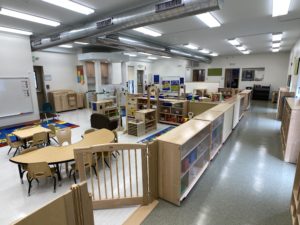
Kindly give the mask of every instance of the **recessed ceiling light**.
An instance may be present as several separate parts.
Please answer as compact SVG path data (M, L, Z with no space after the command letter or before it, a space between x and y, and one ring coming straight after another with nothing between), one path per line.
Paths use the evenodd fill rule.
M161 56L161 58L170 59L172 57L166 56Z
M137 55L132 53L125 53L123 54L131 57L137 57Z
M72 45L64 44L65 45L60 45L57 47L66 48L72 48L73 46Z
M274 48L273 47L272 52L279 52L280 49L278 48Z
M273 11L272 16L275 17L284 15L288 14L289 9L291 0L273 0Z
M29 36L33 34L32 32L21 30L12 28L4 27L0 27L0 31L19 34L26 35L28 35Z
M199 19L209 27L211 28L216 27L220 27L221 25L219 21L213 16L212 15L212 14L208 12L206 13L201 13L203 14L196 15L198 19Z
M42 24L55 27L59 26L61 24L58 22L54 21L39 17L23 13L18 12L13 10L2 8L0 8L0 14L3 15L12 17L28 21Z
M209 54L214 57L218 56L218 53L212 52L214 53Z
M148 59L154 60L158 60L157 59L156 57L149 56Z
M240 51L244 54L250 54L250 51L248 50L244 51Z
M227 40L231 45L236 46L240 45L240 43L241 42L237 41L237 39L229 39Z
M74 42L75 44L82 45L88 45L90 43L82 42Z
M281 43L279 42L273 42L272 44L272 48L279 48L281 45Z
M69 0L41 0L43 1L60 7L73 11L86 15L87 15L91 14L95 12L95 10L77 3Z
M282 40L283 33L273 33L272 36L272 40L273 42L277 42Z
M202 49L198 51L205 54L209 54L210 52L210 50L206 49Z
M242 45L238 46L235 47L240 51L245 51L246 49L246 47Z
M144 52L137 52L140 54L149 56L152 55L152 54Z
M161 36L162 34L158 32L145 27L141 27L137 28L134 28L133 30L144 34L147 35L155 37Z
M195 50L199 48L195 45L193 44L188 43L190 44L186 44L183 46L189 49Z

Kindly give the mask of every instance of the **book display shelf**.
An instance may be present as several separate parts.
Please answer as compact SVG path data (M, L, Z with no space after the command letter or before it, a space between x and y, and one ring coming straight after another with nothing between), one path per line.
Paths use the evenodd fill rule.
M159 147L159 174L158 172L159 180L159 196L164 199L179 206L181 201L187 196L208 166L210 161L210 150L211 142L210 121L190 120L157 138Z

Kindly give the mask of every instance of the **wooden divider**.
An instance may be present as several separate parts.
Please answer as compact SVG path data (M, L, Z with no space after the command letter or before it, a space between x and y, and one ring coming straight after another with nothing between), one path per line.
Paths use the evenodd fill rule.
M88 192L87 184L88 183L84 182L80 184L72 186L70 191L53 201L24 218L12 223L12 225L33 225L37 224L50 225L94 225L94 219L93 214L92 203L91 198Z
M154 142L149 145L141 144L120 144L116 143L112 144L99 145L85 148L74 149L74 153L79 175L81 181L87 181L92 196L93 208L95 209L120 207L128 205L146 205L157 198L157 143Z

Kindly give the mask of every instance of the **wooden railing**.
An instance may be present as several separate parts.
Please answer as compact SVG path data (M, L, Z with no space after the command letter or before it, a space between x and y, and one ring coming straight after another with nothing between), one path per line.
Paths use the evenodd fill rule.
M92 196L93 208L95 209L120 207L128 205L146 205L157 198L157 143L155 142L149 145L141 144L111 144L99 145L86 148L74 149L76 165L79 175L80 181L87 181Z

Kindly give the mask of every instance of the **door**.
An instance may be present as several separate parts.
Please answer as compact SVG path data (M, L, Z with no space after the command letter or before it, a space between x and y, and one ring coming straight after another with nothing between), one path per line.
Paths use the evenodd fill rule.
M144 93L143 83L144 79L144 70L137 70L137 89L138 93Z
M43 67L41 66L34 66L35 77L36 85L36 90L38 102L39 108L41 111L43 105L46 101L46 95L44 83L44 74Z
M239 79L240 69L236 68L238 69L225 69L225 74L224 87L227 88L238 88L239 84Z

